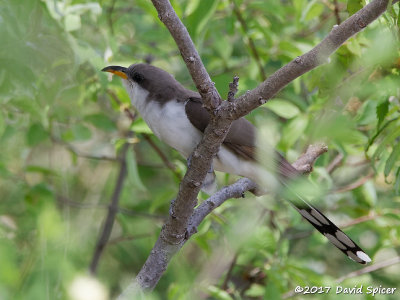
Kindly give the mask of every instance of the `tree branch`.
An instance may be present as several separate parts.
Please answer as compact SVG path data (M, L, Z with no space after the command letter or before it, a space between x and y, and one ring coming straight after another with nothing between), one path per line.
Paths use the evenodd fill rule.
M333 53L348 39L362 30L385 12L390 0L374 0L339 25L333 27L330 33L318 45L308 52L296 58L292 61L278 70L256 88L242 95L235 103L235 109L224 111L221 115L235 118L239 118L247 114L252 110L265 103L284 87L298 77L307 72L328 61L329 56ZM399 0L393 0L392 5Z
M330 163L326 168L327 173L331 174L342 162L344 157L342 153L339 153Z
M296 169L304 174L308 174L308 173L312 172L312 167L315 161L319 156L328 151L328 147L326 145L322 144L315 144L313 145L309 145L306 152L302 155L299 157L297 161L293 163L293 167L297 168Z
M152 250L148 259L136 278L136 280L130 284L121 296L117 299L130 299L144 288L143 283L147 284L146 289L152 289L157 283L166 269L170 259L174 254L178 252L190 237L197 232L197 227L204 219L208 215L215 209L221 205L227 200L233 198L241 198L245 192L256 188L256 183L246 178L241 178L236 182L228 186L224 187L209 198L201 203L194 211L189 221L184 241L178 244L168 244L161 234ZM293 165L302 170L306 169L322 154L326 152L327 147L321 143L316 145L310 145L307 150Z
M152 288L159 278L150 278L145 274L153 274L151 271L155 265L163 265L165 261L169 261L171 253L175 253L180 247L168 250L171 244L177 246L183 244L185 240L187 224L197 203L197 195L199 192L203 181L211 165L211 161L217 152L229 129L232 119L220 118L213 110L220 107L221 99L204 66L186 29L167 0L152 0L153 4L157 10L160 19L168 29L176 42L183 58L186 64L199 92L202 96L205 107L211 112L211 118L209 126L206 129L202 140L191 155L191 164L186 173L181 183L179 192L171 208L171 213L167 222L163 227L158 241L155 247L163 245L167 250L160 256L150 255L143 268L137 276L137 280L142 288Z
M363 185L364 184L373 177L375 176L373 175L375 174L371 173L367 175L358 179L358 180L350 184L336 189L331 192L335 193L343 193L357 188Z
M118 210L119 197L123 186L123 183L127 173L127 166L125 158L127 152L129 148L130 143L125 143L120 153L120 170L118 175L113 193L111 198L111 202L109 206L108 213L105 221L103 227L101 234L99 236L92 259L90 265L89 270L91 274L95 274L97 270L99 260L108 241L112 230L116 214L117 214Z

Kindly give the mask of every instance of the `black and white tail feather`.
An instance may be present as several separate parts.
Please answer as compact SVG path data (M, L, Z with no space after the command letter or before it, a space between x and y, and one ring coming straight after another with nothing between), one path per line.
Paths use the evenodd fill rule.
M290 191L295 193L295 195L301 202L289 200L294 207L302 216L305 219L312 225L332 243L336 247L340 250L352 260L361 264L365 264L371 262L371 258L349 237L321 212L306 201L299 195L293 191L285 181L286 180L281 180L281 183L287 187Z
M286 187L287 191L291 193L292 197L286 198L302 216L305 219L332 243L336 247L352 260L361 264L365 264L371 262L371 258L349 237L321 212L316 208L310 204L291 188L289 182L294 179L301 177L301 173L294 168L284 157L277 152L276 152L275 166L278 176L280 184Z

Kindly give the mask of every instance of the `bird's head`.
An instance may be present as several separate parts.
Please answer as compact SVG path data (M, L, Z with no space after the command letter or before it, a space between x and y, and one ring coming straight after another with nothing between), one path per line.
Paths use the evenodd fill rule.
M159 68L152 65L140 63L141 64L133 64L127 68L119 66L111 66L105 67L102 71L111 73L121 77L128 92L131 96L141 91L145 91L149 93L150 97L159 102L163 102L173 98L178 99L182 97L182 96L187 97L188 94L192 95L194 92L187 90L169 73Z

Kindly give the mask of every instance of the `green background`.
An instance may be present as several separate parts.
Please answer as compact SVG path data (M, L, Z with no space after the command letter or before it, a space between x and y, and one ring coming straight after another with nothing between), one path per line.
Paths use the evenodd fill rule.
M99 70L108 65L128 66L133 63L147 61L170 72L185 86L193 89L193 84L172 38L157 17L157 13L149 0L91 0L0 0L0 299L80 299L75 293L91 287L106 299L118 295L140 269L157 237L179 185L178 179L186 170L186 161L151 135L153 140L176 168L175 173L168 169L142 134L151 133L139 117L133 124L124 112L130 101L118 77L111 78ZM338 224L345 225L345 231L361 245L376 263L398 256L400 248L399 216L400 164L400 114L399 5L395 4L387 13L339 48L327 63L295 80L271 101L251 113L248 117L260 130L262 137L293 161L312 143L324 141L330 150L319 158L310 177L307 197L325 212ZM346 258L315 231L286 203L271 195L255 198L247 193L245 199L228 201L205 219L196 234L173 260L150 298L155 299L278 299L294 290L294 286L365 286L400 287L400 267L396 265L337 283L339 278L362 267ZM257 86L263 77L259 64L267 76L320 42L338 21L334 11L336 1L277 0L259 1L175 0L172 4L188 29L205 65L222 96L226 97L233 75L239 75L239 95ZM116 181L119 165L115 157L127 140L132 145L124 158L128 166L128 174L123 186L118 213L111 238L100 261L97 279L88 276L88 268ZM364 5L364 1L339 1L339 20L344 20ZM338 155L343 157L337 168L330 173L326 169ZM235 177L218 174L220 186L234 181ZM314 297L334 298L339 296L332 292ZM254 44L259 60L255 59L249 43ZM378 295L373 299L390 299L385 295ZM364 293L357 298L372 298Z

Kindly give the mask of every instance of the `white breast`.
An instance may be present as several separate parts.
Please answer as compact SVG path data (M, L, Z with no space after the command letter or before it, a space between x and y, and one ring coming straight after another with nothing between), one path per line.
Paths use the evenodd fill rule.
M129 94L130 98L133 105L137 110L156 136L162 141L178 151L186 158L188 158L202 138L202 133L192 125L186 115L185 108L185 103L179 102L172 100L162 105L159 102L147 100L148 92L137 84L128 82L127 80L122 80ZM268 183L267 188L273 188L277 184L272 174L261 168L255 163L241 158L222 145L213 163L214 170L239 175L249 178L257 182L264 181Z
M184 103L173 100L167 102L162 105L159 102L146 100L148 95L147 91L136 84L131 85L127 80L123 80L124 84L128 90L132 104L137 109L144 120L159 139L178 151L186 158L188 158L201 139L202 133L191 124L186 115Z

